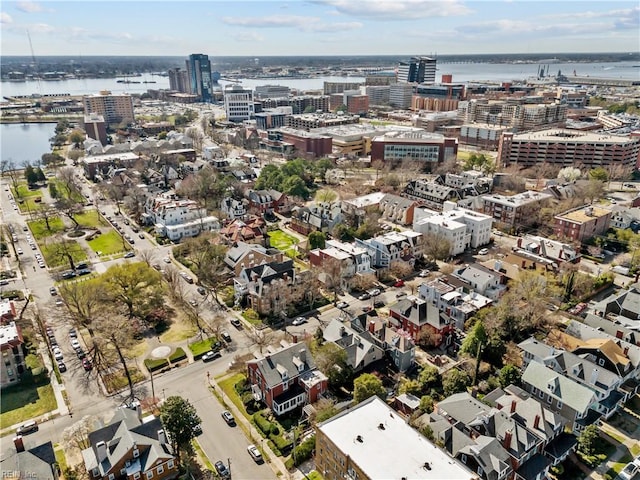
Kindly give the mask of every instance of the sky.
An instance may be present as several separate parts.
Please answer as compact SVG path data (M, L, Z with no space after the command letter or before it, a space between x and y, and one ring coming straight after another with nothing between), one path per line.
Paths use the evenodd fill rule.
M0 5L0 54L5 55L30 55L28 31L35 55L140 55L185 56L191 53L203 53L214 56L382 55L516 53L557 53L638 52L640 48L640 5L639 1L515 0L490 1L436 0L367 0L215 1L109 1L93 0L71 1L21 1L1 0Z

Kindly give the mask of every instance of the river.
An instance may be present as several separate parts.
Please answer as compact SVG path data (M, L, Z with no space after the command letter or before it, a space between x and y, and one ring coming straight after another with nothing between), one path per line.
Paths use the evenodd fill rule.
M55 123L29 123L27 124L0 124L0 158L4 161L12 161L16 166L20 166L27 161L33 164L42 158L42 154L51 152L51 148L49 140L55 133Z

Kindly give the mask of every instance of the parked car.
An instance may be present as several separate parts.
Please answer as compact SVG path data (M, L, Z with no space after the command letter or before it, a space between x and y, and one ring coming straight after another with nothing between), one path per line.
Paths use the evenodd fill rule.
M211 350L211 351L206 352L202 357L203 362L208 362L221 357L221 353L219 351L215 351Z
M490 252L489 251L487 248L483 248L478 251L479 256L480 255L486 255Z
M197 292L201 295L205 296L207 293L205 288L200 286L201 287L197 287Z
M262 456L260 452L255 445L252 444L247 447L248 452L255 462L260 464L264 461Z
M307 319L304 317L297 317L292 321L292 325L295 326L297 326L307 323Z
M233 416L229 411L225 410L221 414L222 417L228 425L233 426L236 424L235 418Z
M57 295L57 291L55 287L50 287L50 289L49 290L51 295L53 296Z
M336 306L337 308L342 310L343 309L348 308L349 304L347 302L341 301L342 302L338 302Z
M62 353L59 349L55 351L54 352L54 359L60 361L64 358Z
M75 328L71 328L69 331L69 336L72 338L77 338L77 332Z
M164 257L163 260L166 263L171 263L171 259L168 257Z
M221 338L227 343L231 343L232 341L232 339L229 333L225 330L221 332Z
M238 329L242 328L242 324L240 320L236 318L232 318L230 321L230 322L234 327Z
M64 362L62 361L57 362L58 370L62 373L66 372L67 370L67 368Z
M403 291L400 291L396 293L396 298L400 298L406 296L407 296L407 292Z
M131 258L135 257L135 252L131 251L127 252L124 256L124 258Z
M405 283L401 278L394 283L394 287L402 287L406 284Z
M203 432L201 424L198 424L192 428L193 433L197 436L202 434Z
M78 349L82 348L78 340L76 339L72 339L71 341L71 345L74 350L78 350Z
M18 435L24 435L36 432L39 428L37 422L35 421L30 421L26 423L17 428L16 433Z
M139 233L138 236L140 239L144 239L145 237L143 233Z
M184 272L181 272L180 275L187 283L192 284L194 283L194 279Z
M364 293L363 293L359 296L358 297L359 300L366 300L370 298L370 294L366 292Z
M375 289L368 290L367 294L368 293L371 296L377 296L381 294L381 290L377 288L373 288Z
M214 466L217 473L218 477L225 479L227 479L231 477L230 472L226 465L221 461L220 460L216 462L215 462Z
M91 362L88 358L84 358L82 361L82 365L86 372L92 370L93 367Z

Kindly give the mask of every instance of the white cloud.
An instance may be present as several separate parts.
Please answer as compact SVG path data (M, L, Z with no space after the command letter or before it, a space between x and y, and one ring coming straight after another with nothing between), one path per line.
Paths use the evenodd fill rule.
M0 12L0 24L9 24L13 23L13 18L8 14L4 12Z
M348 22L326 23L317 17L311 17L291 15L274 15L266 17L225 17L221 20L228 25L257 28L294 28L304 32L332 32L358 29L364 26L359 22Z
M339 13L352 16L384 20L413 20L418 18L460 16L472 13L472 11L459 0L378 0L374 1L368 0L315 0L319 3L333 7Z
M243 42L262 42L265 40L264 37L256 32L239 31L234 33L231 35L236 41Z
M21 11L27 13L35 13L44 11L44 8L39 4L35 2L29 1L21 1L17 3L16 8Z

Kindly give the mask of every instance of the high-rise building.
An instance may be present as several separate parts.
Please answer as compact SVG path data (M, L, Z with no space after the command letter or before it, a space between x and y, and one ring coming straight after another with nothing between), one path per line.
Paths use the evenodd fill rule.
M98 94L85 96L83 98L84 111L85 115L96 114L103 116L105 121L109 124L128 123L135 121L132 96L124 94L113 95L110 91L104 90Z
M169 69L168 72L170 90L177 91L183 93L190 93L189 84L188 80L187 71L177 68Z
M189 83L189 93L196 94L202 102L211 102L213 97L212 94L212 82L211 65L207 55L201 54L191 54L186 61L187 78Z
M224 103L227 120L234 122L241 122L253 118L254 114L254 108L253 91L250 89L245 89L240 85L226 85L224 92Z
M409 62L401 62L398 67L398 77L397 81L400 83L434 83L436 75L436 64L437 60L434 58L421 56L423 57L412 57Z
M103 146L107 145L107 132L106 123L104 117L100 115L96 114L90 114L84 116L84 120L83 125L88 137L100 141Z

